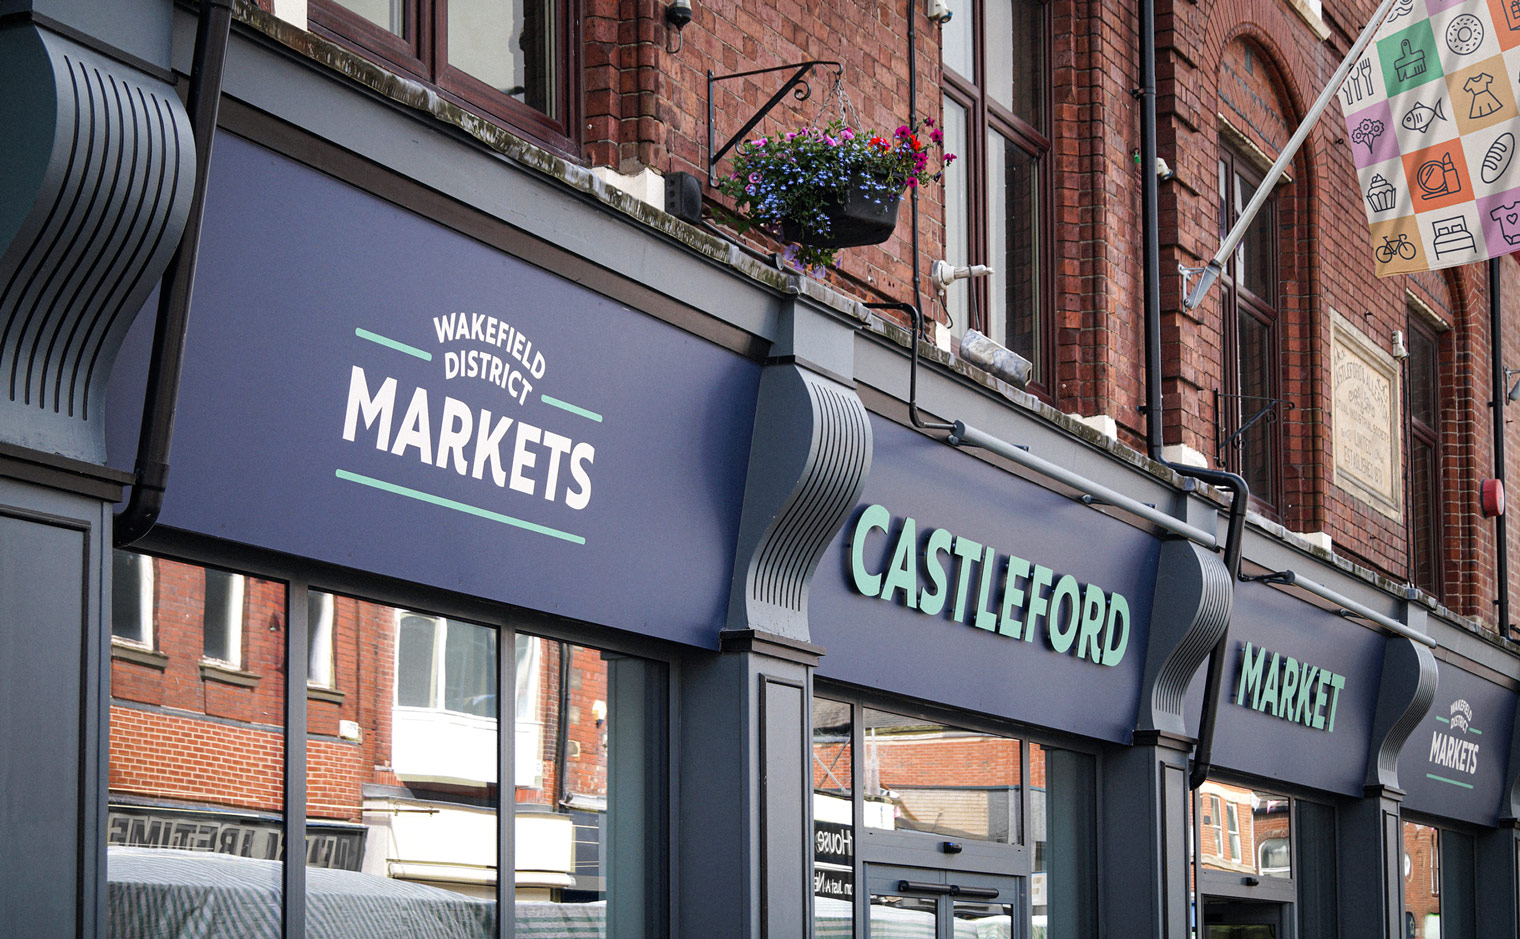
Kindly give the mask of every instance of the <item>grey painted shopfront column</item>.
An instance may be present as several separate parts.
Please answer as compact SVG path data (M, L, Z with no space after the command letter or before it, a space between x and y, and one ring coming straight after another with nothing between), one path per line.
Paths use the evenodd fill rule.
M0 371L6 390L0 397L0 792L0 931L16 936L89 937L104 933L107 616L112 509L129 477L104 468L103 393L122 337L167 263L185 223L194 161L187 120L169 74L170 0L0 0L0 141Z
M727 624L720 634L721 653L683 665L680 704L679 801L676 855L680 871L679 934L692 939L714 935L779 939L808 935L811 927L811 673L823 650L810 642L807 614L808 586L823 554L859 498L870 465L871 432L867 414L852 386L854 325L798 297L785 300L779 335L761 378Z
M1339 926L1342 939L1402 939L1404 932L1404 850L1400 810L1404 792L1399 786L1397 767L1403 745L1429 709L1436 693L1437 675L1435 658L1427 647L1404 637L1389 636L1386 641L1378 698L1370 736L1364 797L1341 805L1337 851ZM1417 631L1424 632L1424 610L1407 601L1404 622Z
M1185 540L1167 540L1161 547L1134 746L1113 748L1108 754L1102 786L1104 891L1100 902L1108 934L1184 939L1192 934L1188 838L1188 758L1194 742L1187 733L1183 706L1188 685L1228 625L1233 596L1231 576L1219 556ZM1184 511L1207 512L1188 521L1211 529L1212 513L1180 494Z
M1479 831L1475 839L1476 895L1476 930L1478 939L1509 939L1520 934L1520 703L1517 712L1506 754L1507 763L1497 829Z

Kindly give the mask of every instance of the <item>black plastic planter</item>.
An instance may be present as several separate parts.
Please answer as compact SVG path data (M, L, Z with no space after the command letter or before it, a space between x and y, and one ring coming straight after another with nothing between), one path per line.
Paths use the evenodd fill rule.
M879 244L888 240L895 230L901 193L889 195L858 188L850 190L838 203L823 207L819 214L827 221L826 234L819 233L803 223L789 219L782 222L782 241L822 248L843 248Z

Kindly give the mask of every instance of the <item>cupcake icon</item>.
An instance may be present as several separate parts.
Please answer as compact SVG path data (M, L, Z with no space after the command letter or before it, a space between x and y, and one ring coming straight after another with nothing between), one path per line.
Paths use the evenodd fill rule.
M1366 191L1365 196L1372 211L1379 212L1390 210L1394 208L1397 194L1397 189L1379 174L1375 174L1369 187Z

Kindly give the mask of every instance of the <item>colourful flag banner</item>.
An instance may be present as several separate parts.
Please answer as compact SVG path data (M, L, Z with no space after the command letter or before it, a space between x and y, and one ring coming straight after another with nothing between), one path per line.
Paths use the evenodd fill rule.
M1520 105L1520 0L1397 0L1362 60L1357 61L1339 92L1368 219L1377 276L1450 267L1520 250Z

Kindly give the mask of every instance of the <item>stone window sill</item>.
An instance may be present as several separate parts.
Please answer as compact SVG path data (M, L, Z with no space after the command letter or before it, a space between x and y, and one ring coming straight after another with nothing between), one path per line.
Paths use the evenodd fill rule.
M341 690L309 685L307 689L307 696L309 700L316 700L341 705L347 696Z
M159 651L113 639L111 650L112 659L131 663L162 671L166 669L168 659L167 655Z
M256 686L260 680L260 675L240 670L225 664L202 660L199 667L202 680L214 681L239 687L252 688Z

